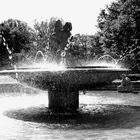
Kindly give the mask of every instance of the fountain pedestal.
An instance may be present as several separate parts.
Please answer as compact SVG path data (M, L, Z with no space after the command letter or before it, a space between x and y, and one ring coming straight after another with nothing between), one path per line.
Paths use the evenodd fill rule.
M77 110L79 107L79 93L77 89L67 88L55 89L51 88L53 89L49 89L48 92L49 105L49 109L54 110L60 112L73 112L77 111Z

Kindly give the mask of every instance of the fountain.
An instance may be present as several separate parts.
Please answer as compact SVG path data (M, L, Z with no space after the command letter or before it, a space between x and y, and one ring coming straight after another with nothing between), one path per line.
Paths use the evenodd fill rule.
M19 68L15 70L6 70L0 71L0 74L13 74L18 73L18 80L23 83L27 83L32 86L48 91L49 107L49 109L56 110L60 112L72 112L77 110L79 106L79 91L82 90L86 90L93 89L98 86L103 86L107 85L112 84L112 81L120 77L121 74L129 72L129 70L127 69L116 68L114 67L93 66L73 67L67 67L56 65L50 65L46 66L48 65L44 63L42 65L46 67L41 67L38 63L36 67L30 66L30 68Z
M27 83L32 86L48 91L49 105L49 109L56 110L60 112L70 112L77 111L77 110L79 106L79 92L80 90L84 90L93 89L98 86L98 87L111 84L113 80L119 78L121 74L128 72L128 70L126 69L122 69L115 67L102 66L98 65L94 66L70 67L66 67L61 64L61 65L56 64L54 65L48 65L48 64L44 62L44 56L42 52L38 51L35 58L35 61L37 61L36 65L34 66L27 67L17 68L13 70L6 70L0 71L0 74L16 74L17 80L23 83ZM56 23L57 23L53 37L56 41L58 47L61 54L62 61L64 62L65 52L65 48L68 42L68 38L71 37L71 33L72 27L71 23L67 22L62 28L61 25L61 21L58 20ZM61 56L57 56L56 59L57 59Z
M97 63L88 65L73 67L67 67L63 64L65 61L65 52L62 52L62 64L50 63L46 63L44 54L40 51L38 51L35 58L33 65L21 67L16 67L12 70L1 70L0 75L13 75L17 80L24 84L25 83L34 87L45 90L43 92L38 89L36 94L30 93L27 91L13 93L12 88L8 87L10 91L5 93L1 92L0 97L0 137L3 139L39 139L43 140L48 139L81 139L81 137L84 139L136 139L140 137L139 133L140 127L140 96L131 94L123 94L113 91L108 88L107 91L103 90L93 90L97 87L101 88L107 85L111 85L113 80L119 78L122 74L130 72L128 69L121 68L115 65L115 61L109 56L103 56L98 59ZM114 64L106 63L100 63L99 60L103 60L107 58L111 59ZM81 94L80 90L90 90L90 89L95 91L87 91L85 95ZM4 79L1 78L1 81L4 85ZM7 90L7 85L5 87Z

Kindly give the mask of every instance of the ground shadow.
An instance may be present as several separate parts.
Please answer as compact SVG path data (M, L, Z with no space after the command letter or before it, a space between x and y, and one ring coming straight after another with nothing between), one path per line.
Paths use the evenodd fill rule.
M92 129L96 128L105 129L127 128L131 128L140 125L140 107L136 106L124 105L104 104L106 105L100 104L96 105L90 104L92 105L81 104L77 113L55 113L49 110L48 108L44 107L38 107L22 108L17 110L13 110L5 111L4 114L5 115L11 118L17 119L19 120L33 122L40 123L44 123L49 126L54 126L54 128L58 128L58 123L60 128L65 125L65 129L69 128L80 129Z

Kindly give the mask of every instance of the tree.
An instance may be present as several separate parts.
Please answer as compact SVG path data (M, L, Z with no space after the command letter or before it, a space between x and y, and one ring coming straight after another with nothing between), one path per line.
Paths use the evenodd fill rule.
M139 58L140 54L140 14L140 4L138 0L118 0L118 1L111 3L111 5L106 7L106 9L102 10L98 18L98 26L100 30L101 34L102 42L103 45L102 46L109 49L109 53L122 61L128 66L133 69L138 70L136 71L140 70L140 62Z
M9 20L3 22L0 27L0 31L3 32L3 36L6 40L6 41L9 46L9 48L13 51L11 52L18 53L23 49L27 50L26 46L25 45L30 43L31 41L31 35L32 29L29 27L28 27L26 23L18 20L9 19Z
M30 27L28 27L26 23L18 20L8 19L10 20L5 21L0 24L0 28L1 42L1 46L0 44L1 50L0 55L2 56L3 60L1 58L1 61L4 61L4 59L6 64L8 60L7 58L13 57L11 56L15 53L19 53L24 49L26 51L30 50L29 49L27 45L28 44L31 42L31 35L32 37L31 33L32 31ZM5 53L5 58L4 56Z
M100 39L101 35L100 32L97 32L94 36L90 36L91 40L91 47L92 45L91 50L91 56L90 57L95 59L95 56L97 58L103 55L104 52L101 41L101 37Z
M72 41L68 46L66 56L67 60L68 58L68 63L71 65L83 65L81 64L86 63L90 61L91 60L95 59L103 53L101 46L100 48L101 44L100 41L100 37L97 32L97 34L93 36L94 35L82 35L78 34L74 35Z
M36 51L39 50L43 52L45 52L46 47L48 46L49 36L49 24L47 20L45 21L41 21L40 23L36 21L34 25L34 41L36 44Z
M61 62L62 54L65 50L65 47L66 49L68 43L68 39L69 39L71 35L72 25L70 22L63 23L63 21L61 20L56 20L55 24L54 25L54 31L50 36L49 42L50 50L50 51L52 55L53 60L58 63L60 63Z
M61 58L61 54L64 50L68 42L68 39L71 35L70 31L72 30L72 26L71 23L68 22L64 23L65 22L61 19L55 18L51 18L49 22L46 20L47 21L36 22L34 26L35 32L34 41L36 44L36 53L39 50L46 54L47 56L48 61L54 61L59 63Z

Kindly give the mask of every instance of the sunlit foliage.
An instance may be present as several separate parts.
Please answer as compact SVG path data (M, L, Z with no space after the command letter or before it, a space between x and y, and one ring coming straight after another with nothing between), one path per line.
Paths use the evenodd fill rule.
M137 71L140 71L140 2L137 0L118 0L113 2L100 12L100 14L98 18L98 26L100 30L101 36L102 46L108 50L108 53L112 55L118 59L122 62L123 62L129 67Z

